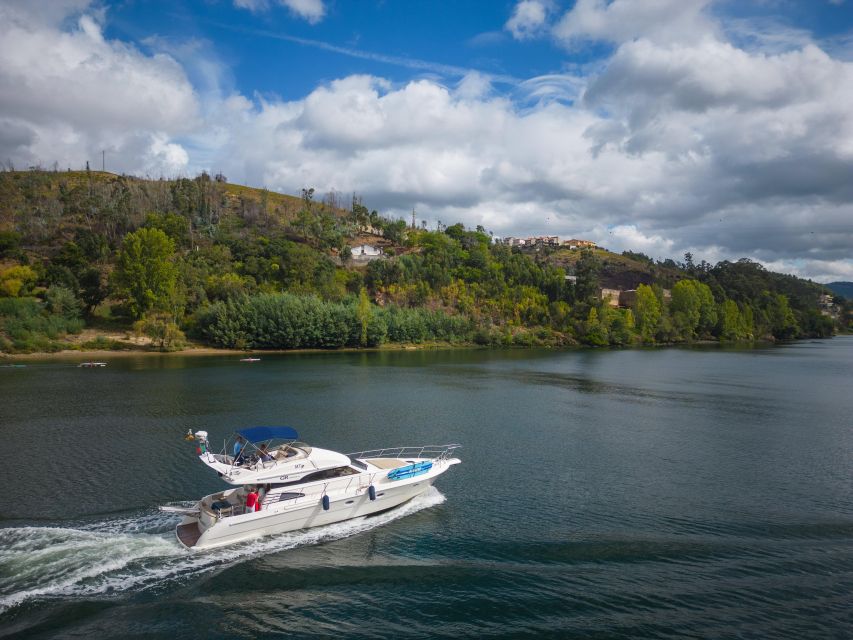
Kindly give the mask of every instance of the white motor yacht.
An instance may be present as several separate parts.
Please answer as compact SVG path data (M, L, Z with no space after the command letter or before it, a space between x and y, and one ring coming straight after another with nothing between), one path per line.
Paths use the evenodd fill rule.
M177 538L186 548L204 550L254 538L323 525L386 511L404 503L425 492L442 473L461 460L452 456L458 445L389 448L345 454L310 446L298 441L298 433L290 427L253 427L237 431L234 437L225 442L221 453L211 453L207 431L187 434L196 442L199 459L233 487L204 497L191 508L161 506L164 511L181 513L185 516L176 529Z

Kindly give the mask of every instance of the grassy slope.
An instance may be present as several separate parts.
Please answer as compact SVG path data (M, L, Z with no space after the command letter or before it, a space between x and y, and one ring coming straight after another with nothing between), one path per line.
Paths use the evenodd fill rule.
M147 211L163 210L150 200L171 203L171 186L175 181L149 179L98 171L0 171L0 231L11 231L26 225L28 234L41 237L36 242L25 247L31 257L49 256L66 241L72 239L76 229L87 226L82 215L62 212L61 200L63 191L83 193L94 191L103 196L120 184L126 185L132 195L135 223L140 225ZM224 230L234 232L254 226L262 228L283 227L294 220L303 203L301 197L230 183L213 183L222 197L221 225ZM346 215L344 210L336 210L335 215L339 217ZM145 211L141 207L143 201L149 203ZM326 206L319 202L314 205L319 209ZM32 234L32 226L39 228ZM37 218L39 223L30 223Z

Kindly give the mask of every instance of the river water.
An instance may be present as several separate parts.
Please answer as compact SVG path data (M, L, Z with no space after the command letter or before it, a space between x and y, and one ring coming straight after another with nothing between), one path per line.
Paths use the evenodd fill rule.
M0 502L0 637L71 638L400 637L853 638L853 337L772 347L610 350L483 350L265 355L259 363L241 363L236 356L112 358L104 369L81 369L66 360L0 368L0 432L3 451ZM157 504L194 499L223 486L195 457L183 435L188 428L208 430L216 443L238 426L292 424L310 444L342 451L397 445L459 443L463 463L442 476L430 494L380 516L193 555L174 541L175 517L157 512Z

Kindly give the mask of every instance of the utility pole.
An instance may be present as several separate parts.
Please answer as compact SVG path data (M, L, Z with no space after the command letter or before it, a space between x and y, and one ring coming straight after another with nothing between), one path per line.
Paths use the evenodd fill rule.
M102 150L102 172L105 172L105 150Z
M411 228L414 229L416 228L416 213L414 208L413 207L412 214L412 219Z

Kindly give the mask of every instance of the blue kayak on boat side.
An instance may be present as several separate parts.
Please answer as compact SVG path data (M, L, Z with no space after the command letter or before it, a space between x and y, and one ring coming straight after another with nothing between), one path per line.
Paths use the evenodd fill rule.
M388 473L387 478L390 480L398 480L413 477L428 472L433 466L433 461L421 461L402 467L393 470Z

